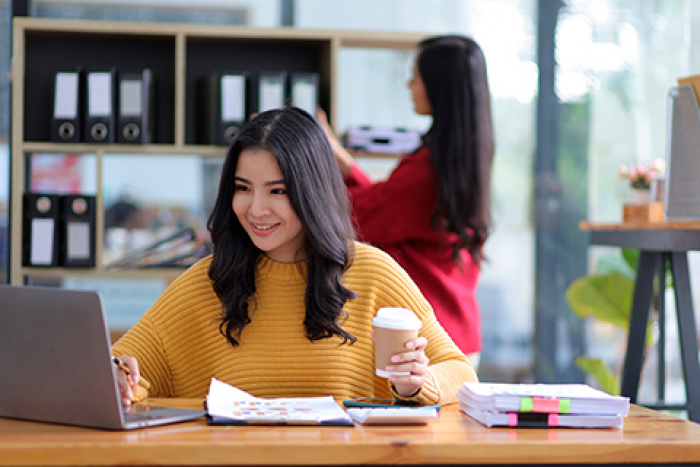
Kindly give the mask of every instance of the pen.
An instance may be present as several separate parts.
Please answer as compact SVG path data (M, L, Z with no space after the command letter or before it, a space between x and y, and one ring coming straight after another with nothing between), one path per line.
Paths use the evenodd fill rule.
M122 370L128 375L132 372L131 371L127 365L121 360L119 358L115 357L114 359L113 357L113 362L116 366ZM146 379L141 376L138 383L140 385L146 389L150 389L150 384Z

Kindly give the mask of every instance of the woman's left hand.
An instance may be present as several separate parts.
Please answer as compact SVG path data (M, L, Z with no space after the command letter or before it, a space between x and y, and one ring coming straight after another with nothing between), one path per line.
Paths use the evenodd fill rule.
M384 368L388 371L405 372L410 372L410 375L401 376L393 375L389 378L395 389L398 394L403 397L408 397L418 392L424 383L428 370L429 360L424 351L428 342L425 337L417 337L406 342L405 346L406 350L393 355L391 359L391 364Z

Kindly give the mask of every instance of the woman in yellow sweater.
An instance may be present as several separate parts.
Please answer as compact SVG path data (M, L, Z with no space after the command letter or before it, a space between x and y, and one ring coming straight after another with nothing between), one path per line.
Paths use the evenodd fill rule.
M297 108L266 111L249 122L229 149L222 173L217 199L208 223L214 249L213 255L198 262L176 279L146 313L112 348L130 369L130 377L120 371L120 386L125 405L132 399L140 374L151 382L150 395L160 397L204 397L213 377L260 397L333 396L340 399L360 397L409 398L443 404L453 400L462 382L477 380L473 368L435 319L432 309L408 275L391 257L377 249L354 241L344 184L324 132L312 116ZM394 356L391 370L411 373L386 379L375 376L371 321L379 307L406 307L417 313L423 324L419 337L406 343L406 350Z

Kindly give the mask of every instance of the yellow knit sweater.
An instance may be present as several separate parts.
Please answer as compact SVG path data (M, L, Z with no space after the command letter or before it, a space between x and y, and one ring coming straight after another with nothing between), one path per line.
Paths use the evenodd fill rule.
M211 258L205 258L186 271L168 287L155 303L142 317L113 347L114 356L131 355L138 359L142 375L151 382L150 397L205 397L212 376L259 397L296 397L332 395L339 399L374 396L391 398L390 382L374 375L372 330L371 321L377 310L385 306L405 307L415 311L424 324L420 333L429 340L426 353L430 361L429 374L417 398L437 403L451 402L463 381L476 381L475 372L467 360L436 320L431 308L409 276L384 252L368 245L356 243L353 263L344 276L344 285L357 293L357 298L347 302L344 308L348 315L341 325L358 339L355 343L341 345L338 337L311 342L305 337L303 322L305 315L304 297L306 263L291 264L277 263L263 256L257 271L255 302L251 301L251 323L244 328L237 347L231 346L218 330L223 307L213 289L208 274Z

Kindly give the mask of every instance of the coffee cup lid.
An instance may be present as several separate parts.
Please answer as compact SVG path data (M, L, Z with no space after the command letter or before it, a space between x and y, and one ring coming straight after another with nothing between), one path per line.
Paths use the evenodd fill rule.
M390 329L405 330L414 330L422 328L422 323L413 311L403 308L380 308L372 322L374 326Z

